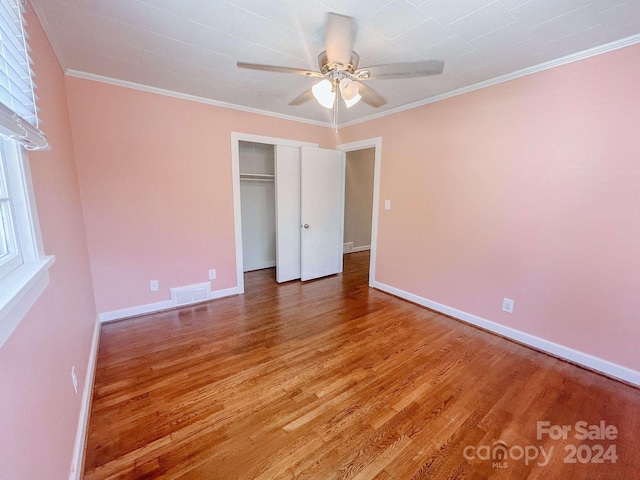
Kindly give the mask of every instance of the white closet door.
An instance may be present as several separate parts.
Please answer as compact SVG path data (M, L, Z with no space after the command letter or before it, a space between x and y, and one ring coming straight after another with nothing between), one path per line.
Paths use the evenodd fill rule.
M338 273L342 271L343 263L343 255L344 179L344 152L305 146L301 148L301 216L302 224L301 247L301 277L303 281Z
M301 247L301 233L300 229L301 213L300 204L301 200L300 185L300 147L276 146L275 157L276 223L276 279L279 283L301 278L301 261L300 257Z

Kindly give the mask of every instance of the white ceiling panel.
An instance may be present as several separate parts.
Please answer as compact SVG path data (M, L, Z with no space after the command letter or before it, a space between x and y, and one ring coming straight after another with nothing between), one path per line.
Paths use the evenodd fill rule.
M268 19L273 19L285 6L290 0L270 0L266 1L252 0L228 0L228 2L264 17Z
M271 20L266 19L258 15L248 12L237 27L233 30L233 35L260 45L271 48L278 44L290 31L288 28Z
M116 40L119 26L124 24L114 19L94 13L85 8L80 7L63 3L56 0L51 0L51 20L58 25L67 27L74 30L85 31L96 36L107 37Z
M518 22L514 22L475 39L469 43L484 54L489 54L494 53L529 39L533 37L532 32L525 28Z
M214 51L173 40L168 46L166 52L155 52L196 64L218 71L238 75L239 72L232 58Z
M428 19L427 15L406 0L393 0L393 1L366 19L365 24L369 27L387 38L392 39L415 27Z
M529 58L536 57L547 54L548 56L548 50L545 44L534 38L530 38L521 42L511 45L504 49L500 50L499 60L504 61L511 62L517 59L523 62L527 62Z
M500 0L503 5L509 9L513 9L530 1L532 0Z
M317 60L318 54L324 50L324 45L321 41L296 31L290 31L274 48L276 51L291 57L305 61L305 65L309 64L317 69ZM256 63L275 63L272 61L267 61L264 58L260 59L256 59Z
M526 27L532 27L560 16L582 7L590 3L583 0L532 0L512 10L513 15Z
M289 58L287 54L280 52L275 49L266 48L256 44L251 44L242 52L242 61L253 63L258 63L276 65L281 65ZM228 57L234 65L236 60L232 57ZM251 70L247 70L242 74L252 72Z
M601 20L597 12L589 5L575 10L535 26L531 30L537 38L541 38L547 41L552 41L570 35L601 25Z
M95 13L112 19L121 22L141 27L145 27L150 13L149 5L139 0L129 0L125 1L119 0L84 0L84 3L77 3L77 6L84 7L88 10Z
M419 62L425 60L422 56L409 50L405 48L402 48L385 57L381 57L381 63L406 62Z
M603 27L598 25L598 26L562 37L546 44L555 51L562 52L566 55L574 51L578 51L590 49L609 41L609 38L606 31Z
M63 51L65 54L71 50L75 52L86 52L89 56L93 51L93 44L92 46L93 39L92 34L87 30L82 29L76 31L64 30L59 33L57 43L58 49ZM103 38L98 36L97 38Z
M605 27L611 28L615 28L640 22L640 2L636 1L629 1L611 8L603 8L599 13L599 17ZM599 5L607 5L601 3Z
M473 12L466 16L459 19L448 25L448 28L463 39L469 41L480 37L509 24L516 22L516 20L506 8L500 2L493 2L480 9Z
M209 0L187 0L182 10L182 15L186 18L191 20L217 29L230 34L237 27L247 14L246 10L227 2L213 2Z
M380 64L382 59L402 49L400 44L396 43L375 31L367 27L361 27L358 32L358 35L356 39L355 50L360 57L360 66Z
M299 106L289 106L290 100L311 87L318 79L280 73L236 68L239 61L317 70L317 57L324 50L325 15L329 11L351 16L358 27L354 48L360 59L360 66L438 59L445 61L444 74L433 77L368 81L368 85L386 98L387 104L377 109L361 102L350 109L340 108L339 121L345 123L453 91L615 41L623 44L640 43L640 0L240 0L31 0L64 69L80 75L109 77L113 81L131 82L197 97L299 118L303 120L332 123L332 112L311 101Z
M636 22L632 23L619 27L607 30L608 37L611 42L618 41L637 35L637 32L640 31L640 19Z
M180 14L182 12L187 0L139 0L151 6L159 8L168 11L172 13ZM83 2L83 0L79 0L77 1Z
M320 0L328 9L330 11L341 14L361 18L366 18L383 8L391 1L389 0L368 0L363 2L362 0ZM412 4L416 5L423 2L425 0L417 0Z
M467 42L456 36L454 36L434 46L427 48L424 50L420 51L420 55L425 59L440 59L445 61L445 69L446 67L446 61L469 53L476 49Z
M172 44L177 42L172 38L130 25L122 23L120 23L117 30L117 42L122 45L126 45L136 47L141 49L163 54L168 54Z
M429 19L395 38L396 42L408 49L410 49L417 45L422 49L430 48L447 40L454 36L452 32L439 24L434 19Z
M448 60L445 66L445 71L453 72L459 75L463 75L486 65L492 65L490 58L482 54L475 49L464 55Z
M130 45L119 43L119 42L97 37L98 38L92 38L92 51L99 55L105 56L109 56L124 60L129 62L138 63L142 62L142 55L145 51L143 49Z
M290 0L274 19L278 23L305 35L322 41L324 37L324 25L316 20L319 18L323 18L327 12L332 11L330 8L317 2L308 0Z
M419 8L425 12L430 16L443 25L447 25L477 10L486 6L488 2L485 0L428 0L419 4Z
M150 13L148 20L147 29L153 32L190 44L213 50L231 56L236 56L240 54L249 46L250 42L238 36L225 33L163 10L153 9Z

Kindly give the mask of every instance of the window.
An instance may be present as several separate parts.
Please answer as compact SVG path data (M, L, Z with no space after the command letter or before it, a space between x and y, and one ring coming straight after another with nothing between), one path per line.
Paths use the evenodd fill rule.
M16 232L15 209L15 201L10 192L9 179L9 166L4 148L4 141L0 143L0 279L6 276L13 270L23 263L22 255Z
M54 263L54 257L44 255L39 232L39 224L32 193L29 163L26 152L18 142L0 138L0 167L2 175L0 189L0 348L9 337L49 283L48 269Z
M39 234L39 225L32 192L29 164L26 150L44 149L48 146L45 135L39 130L28 50L19 0L0 0L0 347L2 346L43 291L49 281L48 269L55 259L44 255Z

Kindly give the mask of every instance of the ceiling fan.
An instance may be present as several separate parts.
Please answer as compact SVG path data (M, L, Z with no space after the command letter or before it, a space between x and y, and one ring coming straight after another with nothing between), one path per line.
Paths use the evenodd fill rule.
M355 21L352 17L327 12L325 31L325 39L326 49L318 57L318 71L241 62L237 62L237 67L250 69L293 74L322 79L309 90L292 100L288 105L299 105L315 97L320 104L327 108L334 108L334 118L337 113L338 98L341 97L348 109L361 100L376 108L386 104L386 100L364 82L375 79L398 79L442 74L444 62L437 60L383 64L358 69L359 55L353 51L357 28Z

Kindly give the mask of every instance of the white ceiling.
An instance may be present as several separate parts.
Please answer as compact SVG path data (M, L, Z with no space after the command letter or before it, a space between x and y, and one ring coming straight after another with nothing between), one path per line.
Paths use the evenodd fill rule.
M349 110L340 110L340 123L349 122L430 98L565 56L640 34L640 0L265 0L31 0L63 67L68 73L97 75L231 104L316 121L332 123L331 112L312 101L300 106L288 106L289 101L313 85L314 79L285 74L237 69L238 61L317 69L317 56L323 49L323 25L326 11L354 16L359 26L355 49L360 56L360 67L384 63L440 59L445 61L444 75L414 79L372 80L367 84L380 92L389 102L383 107L375 109L361 102Z

